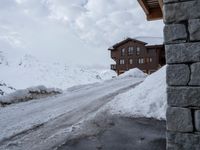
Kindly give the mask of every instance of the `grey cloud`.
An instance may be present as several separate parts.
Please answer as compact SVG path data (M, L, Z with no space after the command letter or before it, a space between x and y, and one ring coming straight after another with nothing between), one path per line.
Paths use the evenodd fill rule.
M144 13L135 0L15 0L0 0L0 30L1 36L8 35L20 43L22 48L27 50L27 52L46 57L50 59L57 58L68 62L74 60L71 58L76 58L77 54L81 54L78 63L90 63L89 61L96 63L105 63L109 64L109 57L107 48L125 37L129 36L133 37L140 36L162 36L163 23L161 21L157 22L146 22ZM17 33L17 37L11 34L9 33Z

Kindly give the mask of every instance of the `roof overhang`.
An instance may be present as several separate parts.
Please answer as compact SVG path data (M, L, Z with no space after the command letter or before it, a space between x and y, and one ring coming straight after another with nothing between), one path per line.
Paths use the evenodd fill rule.
M107 49L110 50L111 50L111 51L116 49L118 47L130 41L132 41L140 43L145 45L149 43L147 43L136 39L130 38L126 38L126 39L118 43L117 43L111 47Z
M161 19L163 18L163 0L138 0L139 3L143 9L147 17L148 22L149 21Z

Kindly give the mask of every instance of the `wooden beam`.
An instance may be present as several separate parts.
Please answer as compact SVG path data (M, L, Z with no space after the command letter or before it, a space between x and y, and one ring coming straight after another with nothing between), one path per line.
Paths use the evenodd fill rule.
M143 9L146 15L149 15L150 14L149 9L147 3L143 0L138 0L139 3Z
M154 20L162 19L163 17L163 0L138 0L139 3L143 9L147 17L147 20L151 21Z
M162 11L163 14L163 0L158 0L160 7Z
M155 9L151 9L151 11L149 15L147 15L147 20L149 21L158 20L163 18L163 14L160 8L153 8Z

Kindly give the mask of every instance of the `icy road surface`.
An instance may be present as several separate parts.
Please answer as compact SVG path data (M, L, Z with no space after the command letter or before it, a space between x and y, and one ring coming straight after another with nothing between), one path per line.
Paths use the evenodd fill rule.
M53 149L55 148L64 142L66 142L67 133L69 133L73 125L86 118L91 114L96 112L100 108L115 97L115 96L128 90L134 87L144 80L143 78L123 77L125 78L119 78L106 81L102 83L96 83L88 85L82 86L78 86L70 89L63 94L58 96L21 103L9 106L4 108L0 108L0 149L18 150L42 150Z

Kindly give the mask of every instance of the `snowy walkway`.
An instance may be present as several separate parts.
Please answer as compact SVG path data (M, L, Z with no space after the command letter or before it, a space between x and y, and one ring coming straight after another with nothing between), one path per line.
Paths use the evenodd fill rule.
M85 118L94 112L111 100L120 93L124 92L140 83L143 79L138 79L131 77L125 77L127 78L122 78L110 80L103 83L97 83L89 85L77 87L72 89L64 94L57 96L49 98L31 101L10 106L4 108L0 108L0 149L13 149L28 150L51 149L58 144L62 144L62 142L65 142L66 135L74 124Z

